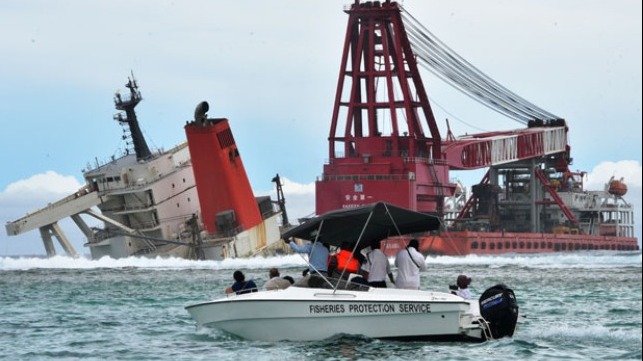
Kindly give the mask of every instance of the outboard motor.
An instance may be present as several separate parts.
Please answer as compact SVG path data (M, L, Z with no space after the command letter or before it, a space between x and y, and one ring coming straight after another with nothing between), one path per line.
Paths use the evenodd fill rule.
M501 283L486 290L479 299L481 316L486 320L490 328L491 336L495 339L501 338L507 336L512 337L516 327L518 316L518 307L513 290Z

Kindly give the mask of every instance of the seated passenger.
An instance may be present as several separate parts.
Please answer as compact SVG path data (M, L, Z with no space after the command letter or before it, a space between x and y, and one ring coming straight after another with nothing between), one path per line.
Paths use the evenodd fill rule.
M291 284L287 279L281 278L278 269L273 267L269 271L269 279L263 287L267 290L272 290L283 289L288 288Z
M470 291L468 287L472 280L471 278L465 275L459 275L456 282L458 289L456 292L457 295L465 299L471 299L471 295Z
M233 273L233 277L235 281L232 286L225 289L225 293L228 294L235 292L237 295L244 294L252 292L258 292L257 287L254 281L250 280L246 281L245 276L241 271L238 270Z

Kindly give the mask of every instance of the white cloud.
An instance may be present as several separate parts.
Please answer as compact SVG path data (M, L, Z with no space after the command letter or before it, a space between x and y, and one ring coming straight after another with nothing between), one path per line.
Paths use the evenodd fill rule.
M83 186L74 176L65 176L52 171L47 172L34 175L26 179L19 180L8 185L0 194L0 218L6 221L11 221L21 217L27 213L32 212L47 205L47 203L53 202L73 193Z
M65 176L52 171L48 171L44 173L34 175L26 179L19 180L8 185L0 194L0 220L7 222L15 221L29 213L44 207L49 203L54 202L71 194L83 186L74 176ZM32 231L16 236L8 237L5 229L0 245L0 254L15 255L30 255L45 254L44 248L40 241L40 236L37 230ZM79 230L69 219L64 219L59 224L69 238L77 252L83 253L82 244L85 238Z
M638 188L642 188L642 168L639 161L631 160L624 160L616 162L603 162L594 167L592 171L587 174L586 183L586 189L602 189L612 176L613 176L617 179L623 178L623 182L627 184L629 189Z

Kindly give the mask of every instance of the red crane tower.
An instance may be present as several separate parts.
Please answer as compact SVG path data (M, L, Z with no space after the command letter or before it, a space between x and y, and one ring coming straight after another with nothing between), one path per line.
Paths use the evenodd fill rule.
M403 24L398 5L393 2L369 2L360 4L356 3L347 11L349 17L329 138L329 162L324 167L323 177L316 182L316 213L320 214L333 209L354 207L378 201L383 201L424 212L441 213L443 196L452 194L456 185L448 181L448 167L442 152L442 140L425 90L419 75L418 66Z

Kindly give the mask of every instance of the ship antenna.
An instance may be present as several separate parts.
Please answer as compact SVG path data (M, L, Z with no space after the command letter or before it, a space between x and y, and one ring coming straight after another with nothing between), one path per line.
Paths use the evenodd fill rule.
M122 124L126 124L129 128L137 159L138 160L143 160L151 157L151 153L139 125L136 114L134 109L143 98L140 92L132 71L131 77L128 77L128 81L124 86L130 90L129 97L122 95L117 91L114 98L115 108L120 111L122 111L113 116L115 120Z

